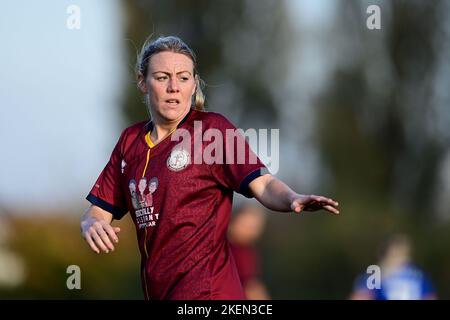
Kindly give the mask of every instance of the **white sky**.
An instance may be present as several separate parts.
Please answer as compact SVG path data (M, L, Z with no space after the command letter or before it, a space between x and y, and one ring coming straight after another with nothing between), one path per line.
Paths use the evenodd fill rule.
M0 13L0 38L2 43L0 53L0 136L1 142L0 189L0 207L5 206L13 209L39 206L43 208L64 208L83 205L84 197L108 158L118 133L118 114L122 81L126 65L123 60L123 38L119 3L115 1L79 1L21 1L11 0L2 2ZM69 15L66 11L70 4L78 5L81 10L81 30L69 30L66 25Z

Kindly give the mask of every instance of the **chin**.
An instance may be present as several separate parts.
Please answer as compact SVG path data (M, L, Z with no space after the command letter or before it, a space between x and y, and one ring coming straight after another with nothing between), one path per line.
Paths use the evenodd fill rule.
M185 108L173 108L175 109L170 109L162 110L162 112L160 114L161 118L165 120L170 122L172 121L181 120L181 119L188 110Z

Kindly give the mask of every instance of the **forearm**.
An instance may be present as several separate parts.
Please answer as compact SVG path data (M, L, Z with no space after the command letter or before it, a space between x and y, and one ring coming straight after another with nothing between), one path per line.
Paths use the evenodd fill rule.
M293 200L297 194L288 186L276 177L267 174L258 178L251 182L249 186L253 193L256 199L267 208L275 211L288 212L292 211L291 204Z
M81 219L82 223L91 219L94 219L99 221L102 220L106 221L107 223L111 223L113 219L113 218L112 214L105 210L104 210L97 206L93 205L91 205L85 212L82 217Z

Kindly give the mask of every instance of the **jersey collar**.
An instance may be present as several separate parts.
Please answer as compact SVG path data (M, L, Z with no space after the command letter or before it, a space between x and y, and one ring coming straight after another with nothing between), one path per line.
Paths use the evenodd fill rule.
M154 127L153 120L150 120L145 126L145 132L147 133L152 131ZM178 129L184 122L185 122L192 112L193 109L191 107L189 111L179 123L177 126Z
M144 137L146 144L151 148L153 148L155 146L153 142L151 141L150 136L151 132L153 129L154 125L152 120L150 120L145 126L145 131L146 133ZM189 112L185 115L183 119L180 121L175 130L172 131L172 132L179 128L188 118L192 112L192 110L194 109L190 108Z

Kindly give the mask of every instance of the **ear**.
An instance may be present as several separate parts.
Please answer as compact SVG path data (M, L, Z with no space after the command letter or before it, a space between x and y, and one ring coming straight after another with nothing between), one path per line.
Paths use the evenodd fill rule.
M148 90L146 82L144 77L142 73L139 73L137 79L137 85L141 92L145 94L148 93Z
M199 79L198 75L195 75L195 85L192 92L191 96L195 95L197 87L198 86L200 85L199 80Z

